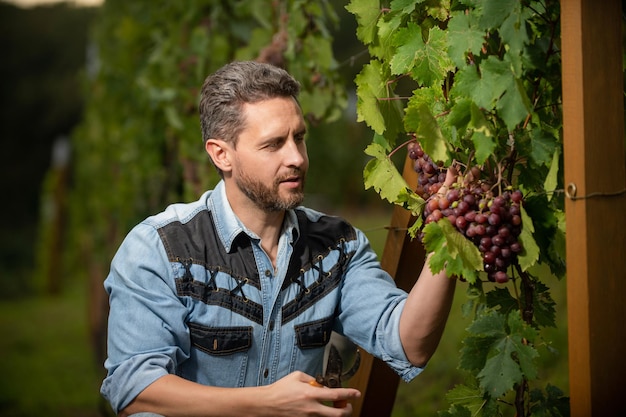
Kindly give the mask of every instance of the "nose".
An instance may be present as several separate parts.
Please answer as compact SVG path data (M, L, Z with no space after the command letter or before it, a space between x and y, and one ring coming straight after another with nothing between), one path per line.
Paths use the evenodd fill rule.
M285 162L287 166L302 167L307 164L308 160L306 145L304 141L297 141L292 137L291 137L284 148L285 152Z

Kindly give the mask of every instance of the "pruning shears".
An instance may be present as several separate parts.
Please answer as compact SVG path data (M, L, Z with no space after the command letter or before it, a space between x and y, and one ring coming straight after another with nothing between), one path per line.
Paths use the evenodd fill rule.
M350 369L345 372L343 370L343 361L338 350L334 344L330 344L325 373L324 375L318 375L315 380L310 382L311 385L320 387L337 388L342 387L342 383L352 377L357 371L360 365L360 351L356 350L356 356L353 364ZM340 400L333 403L334 408L344 408L347 404L347 400Z

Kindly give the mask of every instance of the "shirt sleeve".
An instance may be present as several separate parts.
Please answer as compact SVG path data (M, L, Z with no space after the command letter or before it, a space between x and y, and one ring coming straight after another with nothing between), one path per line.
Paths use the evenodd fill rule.
M382 360L404 380L408 382L421 373L424 368L412 365L408 360L400 339L399 328L400 317L408 294L397 286L390 275L382 269L375 253L371 248L367 239L361 231L357 230L357 239L351 243L355 248L345 273L341 290L342 294L340 304L338 331L350 339L359 346L374 356Z
M107 375L102 384L101 393L110 403L116 413L123 409L144 389L159 378L175 371L178 364L189 357L190 342L185 323L186 310L176 294L171 266L155 227L141 223L129 233L113 259L110 272L104 284L109 297L110 308L108 326L107 358L105 364Z

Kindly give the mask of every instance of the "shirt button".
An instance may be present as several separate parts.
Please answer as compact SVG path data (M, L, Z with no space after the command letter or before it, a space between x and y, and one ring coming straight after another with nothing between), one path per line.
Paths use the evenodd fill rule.
M263 374L264 378L267 378L269 374L269 369L267 368L265 369Z
M274 330L275 321L273 320L271 320L269 324L269 330L272 331Z
M270 277L272 273L270 273L272 272L268 269L265 270L265 275L266 277Z

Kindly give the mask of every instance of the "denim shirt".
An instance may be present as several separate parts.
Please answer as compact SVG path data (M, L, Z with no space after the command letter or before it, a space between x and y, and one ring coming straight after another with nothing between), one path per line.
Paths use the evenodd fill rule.
M146 387L162 376L170 373L209 386L234 387L268 385L298 369L311 375L321 374L325 347L333 330L345 336L363 349L384 361L407 382L423 370L408 363L399 336L399 319L407 296L382 269L364 234L343 220L302 207L287 212L279 242L275 269L261 246L259 236L244 227L232 210L226 197L224 183L220 182L214 190L206 192L196 203L171 205L164 212L146 219L128 234L114 258L105 285L109 298L108 357L105 364L108 373L100 390L116 412L124 408Z

